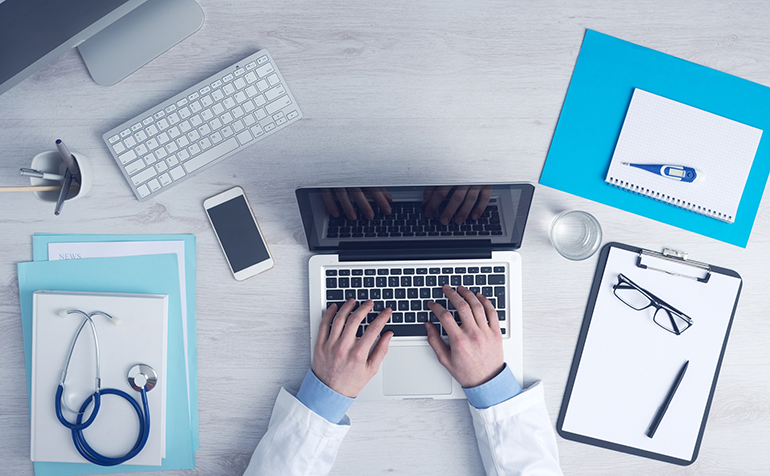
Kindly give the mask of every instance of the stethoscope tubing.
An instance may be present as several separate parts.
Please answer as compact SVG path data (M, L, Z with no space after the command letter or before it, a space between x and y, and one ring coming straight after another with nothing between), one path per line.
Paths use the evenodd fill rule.
M122 390L109 388L102 389L101 393L107 395L111 394L120 396L129 402L133 407L137 413L140 429L137 439L132 449L123 456L115 458L108 457L100 454L93 449L86 441L82 430L71 430L74 444L78 452L87 460L92 463L102 466L113 466L121 464L133 458L144 448L150 433L150 418L149 407L147 397L146 390L143 386L141 390L141 396L144 413L135 399ZM77 420L79 425L84 413L91 401L96 396L92 395L82 403Z

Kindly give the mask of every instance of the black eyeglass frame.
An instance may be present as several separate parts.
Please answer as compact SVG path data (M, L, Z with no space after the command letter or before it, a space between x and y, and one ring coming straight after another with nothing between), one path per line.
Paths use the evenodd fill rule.
M641 311L650 307L655 307L655 313L653 316L653 322L663 329L676 335L680 335L693 325L693 319L648 291L638 285L621 273L618 276L618 284L613 285L613 294L622 302L631 308L637 311ZM639 292L650 301L646 306L639 308L633 306L616 293L623 284L629 286L624 289L632 288ZM672 329L666 328L657 321L655 317L660 310L665 311L672 325ZM672 313L687 323L687 327L680 330L672 317Z

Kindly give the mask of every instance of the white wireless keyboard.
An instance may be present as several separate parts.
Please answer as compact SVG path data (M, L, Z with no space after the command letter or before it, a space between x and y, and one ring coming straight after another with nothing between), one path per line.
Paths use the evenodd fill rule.
M103 139L138 199L143 201L166 190L300 119L302 114L269 52L261 50L154 107L104 134Z

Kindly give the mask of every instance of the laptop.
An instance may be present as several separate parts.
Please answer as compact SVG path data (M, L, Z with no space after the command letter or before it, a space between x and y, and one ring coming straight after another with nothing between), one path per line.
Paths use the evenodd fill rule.
M428 342L424 322L434 322L448 344L446 333L427 305L430 300L440 303L460 319L441 289L444 284L461 285L487 296L497 309L503 340L505 360L520 383L523 377L522 348L522 258L516 250L520 247L535 187L528 183L420 186L371 186L335 188L303 187L295 190L309 248L313 255L309 261L309 280L311 352L315 345L323 312L333 303L341 305L350 297L361 303L371 298L375 307L356 332L360 336L381 310L388 306L394 311L385 329L394 331L387 355L379 370L358 397L362 400L385 400L415 398L451 399L466 398L461 386L438 361ZM453 217L449 224L443 224L442 217ZM455 222L464 215L468 217L460 223ZM481 214L475 221L473 211Z

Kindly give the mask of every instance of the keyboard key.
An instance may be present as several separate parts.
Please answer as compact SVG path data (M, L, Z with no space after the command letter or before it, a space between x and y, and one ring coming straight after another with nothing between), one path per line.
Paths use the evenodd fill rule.
M292 104L291 98L287 95L281 97L275 101L266 105L265 108L266 112L270 115L272 115L284 108Z
M250 130L244 130L241 132L236 136L241 145L244 145L251 141L253 137L249 131Z
M494 273L504 273L505 271L505 267L503 266L497 266L495 267L494 268Z
M209 149L196 157L193 158L183 164L187 172L190 173L202 167L228 153L236 149L238 145L235 138L231 138Z
M495 287L494 290L494 294L497 299L497 307L501 309L505 309L505 295L506 295L504 286L499 286L501 287Z
M326 300L329 301L339 301L343 300L343 292L344 291L335 289L333 290L327 290L326 293Z
M337 286L337 279L335 278L327 278L326 281L326 287L329 288L336 288Z
M489 275L488 278L488 284L493 285L501 284L505 284L505 275L500 274L498 275Z
M392 331L394 334L394 336L427 336L427 331L425 325L421 323L410 325L405 324L397 325L391 325L389 324L384 327L381 333L382 334L388 331Z
M146 185L142 185L138 187L137 186L137 191L140 195L143 198L147 196L151 193L149 189Z
M132 181L137 187L141 184L154 177L157 175L156 170L152 167L145 168L146 169L131 177Z

